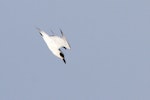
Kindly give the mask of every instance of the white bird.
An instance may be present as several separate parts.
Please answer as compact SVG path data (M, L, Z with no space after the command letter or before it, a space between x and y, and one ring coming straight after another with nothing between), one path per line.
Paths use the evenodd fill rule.
M63 52L59 49L63 48L67 49L71 49L70 45L69 44L66 39L66 38L63 33L61 29L60 30L60 31L62 35L61 37L53 35L49 35L45 32L41 30L38 28L37 28L40 34L44 40L48 47L52 52L53 54L59 58L64 61L65 65L66 63L66 62Z

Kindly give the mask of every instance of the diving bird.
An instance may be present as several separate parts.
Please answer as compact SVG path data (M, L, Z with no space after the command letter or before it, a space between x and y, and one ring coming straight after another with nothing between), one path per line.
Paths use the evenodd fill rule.
M71 48L68 42L67 41L65 36L64 35L64 34L60 28L60 31L62 36L50 35L49 35L45 32L38 28L37 29L44 40L48 47L54 55L58 57L59 58L64 61L65 65L66 63L65 57L63 53L60 49L62 48L67 49L71 49Z

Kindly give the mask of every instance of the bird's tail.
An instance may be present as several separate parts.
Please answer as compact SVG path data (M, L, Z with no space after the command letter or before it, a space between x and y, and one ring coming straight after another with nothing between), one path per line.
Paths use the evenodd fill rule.
M44 32L44 31L37 27L36 28L39 32L42 37L44 36L48 36L48 34Z
M43 36L42 32L40 28L36 27L36 28L39 32L41 36Z

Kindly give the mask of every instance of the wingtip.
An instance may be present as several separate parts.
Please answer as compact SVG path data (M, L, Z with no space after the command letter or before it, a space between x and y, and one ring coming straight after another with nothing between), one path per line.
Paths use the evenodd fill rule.
M52 29L51 32L53 35L55 34Z
M60 32L62 32L62 30L63 29L59 28Z
M59 27L60 33L61 31L62 36L64 36L63 32Z

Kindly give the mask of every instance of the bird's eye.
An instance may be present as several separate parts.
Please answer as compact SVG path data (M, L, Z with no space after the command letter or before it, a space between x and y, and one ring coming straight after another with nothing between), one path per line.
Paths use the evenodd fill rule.
M66 47L62 47L65 49L66 49Z
M61 51L60 55L63 59L64 57L64 55Z

